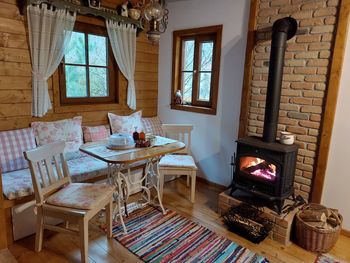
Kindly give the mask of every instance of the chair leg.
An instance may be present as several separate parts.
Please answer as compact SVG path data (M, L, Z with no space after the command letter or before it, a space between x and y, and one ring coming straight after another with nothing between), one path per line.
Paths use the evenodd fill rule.
M191 202L194 203L195 199L195 193L196 177L196 171L193 171L191 174Z
M186 177L187 175L187 187L191 186L190 185L190 177L187 173Z
M108 238L112 238L112 229L113 225L112 221L113 207L113 201L112 198L106 207L106 220L107 230L107 234Z
M36 231L35 249L36 252L40 252L42 250L43 234L43 220L44 222L43 213L42 207L37 207L37 214Z
M159 171L159 191L161 199L163 200L163 196L164 182L164 173L163 171Z
M88 220L85 219L85 218L81 218L83 219L79 220L80 243L81 255L81 262L84 263L88 262Z

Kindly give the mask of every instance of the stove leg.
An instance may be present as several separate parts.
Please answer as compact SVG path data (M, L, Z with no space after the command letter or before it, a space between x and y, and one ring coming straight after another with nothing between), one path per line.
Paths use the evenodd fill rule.
M283 200L278 200L276 201L277 211L279 215L283 212L282 211L284 204L284 200L282 199Z

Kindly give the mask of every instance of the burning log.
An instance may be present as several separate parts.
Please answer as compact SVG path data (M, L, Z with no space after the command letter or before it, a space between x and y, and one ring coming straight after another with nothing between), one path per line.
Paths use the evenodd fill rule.
M273 172L273 171L269 165L266 161L264 161L260 163L253 166L248 167L244 169L244 171L250 174L257 170L267 170L271 172Z

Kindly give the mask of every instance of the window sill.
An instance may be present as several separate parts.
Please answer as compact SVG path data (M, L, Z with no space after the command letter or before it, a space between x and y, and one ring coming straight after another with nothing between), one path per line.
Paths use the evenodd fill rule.
M179 110L183 111L187 111L192 112L206 114L212 115L216 115L216 109L214 108L210 108L197 106L187 105L171 104L171 109Z

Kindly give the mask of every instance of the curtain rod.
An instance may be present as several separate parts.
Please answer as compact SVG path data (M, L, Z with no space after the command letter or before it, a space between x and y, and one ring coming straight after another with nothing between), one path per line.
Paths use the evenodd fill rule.
M115 21L127 24L132 24L139 28L143 29L141 21L132 19L130 18L121 16L117 14L117 11L109 8L102 7L99 9L92 8L87 6L77 5L69 1L61 0L20 0L19 3L20 10L22 15L24 14L27 6L30 5L48 4L53 6L59 9L64 9L84 15L92 15L105 18L106 20L110 19Z

